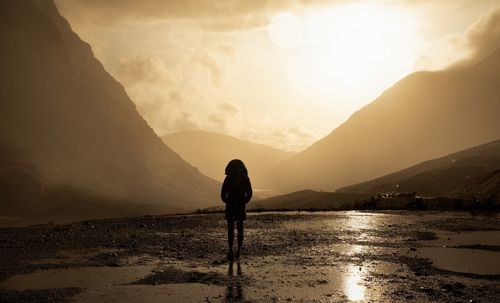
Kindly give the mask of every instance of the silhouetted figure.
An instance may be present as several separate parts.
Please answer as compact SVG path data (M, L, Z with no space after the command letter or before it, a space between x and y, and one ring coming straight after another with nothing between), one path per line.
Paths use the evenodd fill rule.
M226 204L225 217L227 221L228 235L228 246L229 248L227 258L232 261L234 257L239 258L240 253L243 242L243 222L246 218L246 211L245 207L252 197L252 189L250 181L248 177L247 169L242 161L238 159L234 159L229 162L225 170L226 176L221 191L221 197L225 204ZM233 253L234 231L234 225L235 221L237 225L237 238L238 246L235 254Z

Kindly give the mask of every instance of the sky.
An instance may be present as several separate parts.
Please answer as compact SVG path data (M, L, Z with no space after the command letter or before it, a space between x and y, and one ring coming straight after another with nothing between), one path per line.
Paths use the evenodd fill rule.
M58 8L77 34L92 47L94 53L108 71L122 84L142 115L159 136L179 131L194 130L213 131L291 151L300 151L328 134L358 110L406 75L418 70L439 70L462 60L472 60L486 54L500 44L500 5L498 0L392 0L367 1L317 0L222 0L218 1L204 0L165 1L161 0L55 0ZM484 39L485 34L496 39Z

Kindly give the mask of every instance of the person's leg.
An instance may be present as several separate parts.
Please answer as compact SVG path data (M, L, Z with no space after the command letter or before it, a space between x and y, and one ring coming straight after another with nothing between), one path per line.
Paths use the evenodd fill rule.
M227 229L228 245L228 259L232 259L233 257L233 251L234 233L234 221L229 219L228 221L227 219L227 225L228 231Z
M238 247L237 248L236 257L239 257L241 248L243 243L244 234L243 225L244 220L241 220L237 221L237 243Z

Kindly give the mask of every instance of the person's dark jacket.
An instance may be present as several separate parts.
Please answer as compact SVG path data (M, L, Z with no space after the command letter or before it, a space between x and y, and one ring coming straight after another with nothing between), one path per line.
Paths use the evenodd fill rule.
M231 174L226 176L221 191L221 198L224 203L229 204L245 204L249 202L251 198L253 193L251 185L250 180L246 174L242 174L232 175Z

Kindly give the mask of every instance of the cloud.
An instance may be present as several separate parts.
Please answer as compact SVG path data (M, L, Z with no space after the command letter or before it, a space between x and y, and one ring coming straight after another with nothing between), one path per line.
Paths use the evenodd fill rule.
M487 56L500 48L500 7L492 10L480 17L480 19L467 30L465 34L465 42L471 53L472 60L479 60Z
M216 50L219 53L225 56L225 58L230 60L233 62L237 62L238 60L237 50L235 45L228 43L224 42L217 45Z
M198 52L194 54L192 58L195 63L198 63L205 67L210 71L210 75L213 83L214 85L219 86L221 83L224 74L218 63L216 61L209 53L205 52Z
M132 85L141 82L155 82L159 80L170 85L174 84L176 82L175 75L166 69L165 64L161 59L154 57L141 55L137 55L129 58L121 59L117 69L116 74L121 82L126 85Z
M460 67L476 63L500 48L500 7L497 7L480 16L478 20L468 27L464 32L459 34L455 33L446 35L431 45L428 51L421 55L416 62L417 69L438 70L450 67Z
M173 120L173 129L175 129L175 131L184 131L199 130L200 128L199 124L192 119L191 114L185 112L181 112L180 115Z
M66 13L75 14L83 13L97 23L102 24L108 24L125 20L131 20L154 21L171 18L198 20L201 26L215 30L228 30L249 28L262 25L265 20L257 16L265 10L267 0L220 0L216 1L208 0L144 0L140 1L134 0L56 0L58 7L63 7Z
M293 135L299 139L304 139L308 140L312 138L312 135L309 133L301 129L300 127L296 126L288 129L288 132Z
M197 24L202 28L209 31L219 32L236 31L248 30L265 26L268 24L269 19L264 15L257 13L255 14L249 14L238 16L230 16L214 18L208 17L197 19Z
M235 104L227 102L223 102L218 105L218 109L221 111L226 113L230 115L234 115L236 114L240 111L238 107Z
M119 59L111 72L124 86L127 92L136 105L138 110L156 132L160 135L181 131L204 129L220 132L225 132L230 119L240 112L239 107L231 102L214 102L221 97L211 95L206 92L211 89L220 90L218 86L224 78L225 73L219 66L209 49L190 57L189 69L169 69L168 65L162 57L143 54ZM226 45L224 57L232 52L230 46ZM204 75L203 71L208 69L209 73Z
M255 127L249 128L237 134L237 137L251 141L264 144L285 150L298 151L304 149L312 144L314 140L313 134L296 126L287 128L285 127L274 127L276 128L257 126Z
M179 80L179 76L168 69L166 64L160 57L141 55L120 59L117 67L111 71L116 78L123 84L127 92L136 105L139 112L160 135L171 132L189 130L200 129L202 123L190 113L192 108L196 106L196 102L198 95L194 89L184 84Z
M286 10L297 12L303 8L327 5L334 3L347 2L347 0L216 0L141 0L55 0L59 8L64 10L65 14L78 15L82 16L96 24L110 24L127 20L144 21L148 22L169 19L186 19L194 21L201 27L210 31L234 31L251 29L267 25L270 17L278 12Z
M215 130L219 132L223 132L225 131L227 122L225 117L223 115L217 114L210 114L208 118L208 120L214 124L215 128Z

